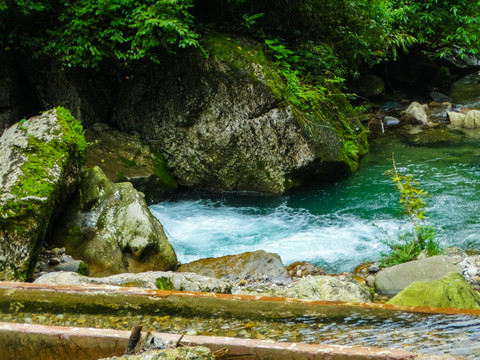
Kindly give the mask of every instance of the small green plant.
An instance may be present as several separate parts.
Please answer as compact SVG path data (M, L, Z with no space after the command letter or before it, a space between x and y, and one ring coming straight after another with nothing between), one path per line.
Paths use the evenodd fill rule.
M397 240L388 239L383 241L390 249L389 254L381 253L382 257L379 263L383 266L390 266L413 260L418 256L420 252L426 251L427 255L431 256L439 254L441 250L440 244L436 237L436 232L433 226L425 224L426 214L426 198L431 196L425 190L420 188L418 183L413 179L413 175L403 175L398 172L393 153L392 156L393 169L387 173L395 183L400 194L400 203L412 222L413 226L413 230L405 232L399 235Z
M171 280L167 277L161 277L156 279L156 285L157 289L162 290L173 290L174 286Z

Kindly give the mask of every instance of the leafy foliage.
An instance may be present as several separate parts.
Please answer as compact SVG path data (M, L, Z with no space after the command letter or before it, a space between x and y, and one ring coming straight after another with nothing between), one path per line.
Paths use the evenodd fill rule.
M193 18L189 11L194 0L148 0L144 1L130 0L79 0L74 2L49 0L37 1L15 0L9 2L0 13L0 22L15 29L4 41L14 46L20 41L22 47L29 49L36 54L54 54L60 56L65 63L70 66L95 67L104 59L116 59L124 62L146 58L159 62L158 49L164 49L171 51L179 47L198 46L198 36L194 31ZM19 26L15 26L15 20L23 18Z
M439 254L441 250L440 245L436 237L436 233L435 228L430 225L423 225L426 218L425 199L430 196L424 189L420 189L418 183L413 179L413 175L403 175L398 172L393 153L392 155L393 170L387 173L395 183L400 194L400 203L412 222L413 226L413 230L400 234L398 240L386 240L384 243L390 247L390 253L384 254L380 262L382 266L390 266L409 261L415 259L421 251L425 250L428 256Z
M433 50L437 50L443 55L455 53L461 56L468 53L480 55L480 35L479 31L480 17L480 1L454 0L427 0L423 1L403 0L394 0L390 3L393 10L393 19L396 29L409 34L414 38L416 42L425 46Z
M263 0L144 0L80 0L73 2L65 0L0 0L0 40L4 47L21 49L36 54L55 54L61 57L68 66L96 67L103 59L115 59L125 62L146 58L159 62L159 53L166 50L171 52L180 47L199 46L198 37L207 27L245 34L261 40L277 40L297 55L299 64L311 75L343 78L357 74L363 69L386 59L395 59L400 51L406 51L413 46L422 46L439 51L443 55L451 52L458 54L480 54L480 2L463 0L370 0Z

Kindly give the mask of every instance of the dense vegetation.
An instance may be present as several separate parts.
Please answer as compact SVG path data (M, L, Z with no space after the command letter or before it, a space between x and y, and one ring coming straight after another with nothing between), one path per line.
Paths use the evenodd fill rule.
M144 0L79 0L71 2L67 0L0 0L0 38L3 48L19 50L36 56L55 55L61 58L65 66L96 67L103 61L129 62L144 58L159 62L162 55L180 48L201 46L202 34L212 28L243 34L285 48L284 60L302 72L303 76L314 78L343 78L357 74L363 67L396 57L399 51L404 51L413 46L420 46L434 50L443 55L454 52L459 55L480 53L480 2L461 0L373 0L369 1L325 0Z

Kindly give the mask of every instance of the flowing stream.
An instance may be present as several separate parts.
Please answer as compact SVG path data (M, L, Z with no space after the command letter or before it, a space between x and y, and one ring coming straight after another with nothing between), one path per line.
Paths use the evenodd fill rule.
M460 131L440 127L410 134L390 132L385 136L372 140L370 152L361 162L359 171L349 178L334 184L320 186L280 197L260 197L240 195L219 195L194 192L184 192L167 201L151 206L152 212L162 223L179 259L183 263L206 257L215 257L249 251L262 250L279 253L285 265L297 261L311 261L333 272L349 271L364 260L377 260L381 252L389 249L382 243L388 236L392 237L411 228L408 217L402 215L395 184L385 174L392 166L391 156L394 152L398 170L404 174L413 174L416 181L432 196L427 202L428 223L435 227L443 246L459 246L463 248L480 248L480 223L477 219L480 211L480 130Z

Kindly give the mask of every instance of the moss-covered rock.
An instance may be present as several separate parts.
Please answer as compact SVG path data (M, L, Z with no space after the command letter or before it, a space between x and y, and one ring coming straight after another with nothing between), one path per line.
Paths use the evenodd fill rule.
M82 127L71 115L69 111L63 108L56 108L28 120L23 120L6 130L0 140L0 280L25 280L32 274L38 252L52 221L77 186L79 172L85 156L86 144Z
M159 202L169 195L177 191L177 184L170 172L166 167L164 157L160 152L152 150L148 145L142 142L138 135L133 135L121 132L103 123L95 123L92 129L85 130L85 138L92 144L88 149L87 154L86 167L99 166L111 182L131 182L135 189L144 193L147 204L151 204Z
M303 99L286 96L287 88L278 68L266 57L261 44L212 32L203 45L208 53L207 58L192 50L161 68L150 66L137 67L127 83L119 90L119 100L114 112L112 121L124 130L138 132L165 155L166 163L181 186L219 191L251 191L270 194L280 194L308 182L318 182L341 178L356 170L359 158L368 151L365 133L347 100L332 86L326 97L313 107L304 106Z
M451 272L438 280L427 282L419 281L411 284L388 302L388 304L407 306L449 307L472 309L480 309L480 295L471 288L462 275L454 272Z
M79 195L71 204L65 217L57 224L52 241L56 245L65 247L67 252L76 258L81 259L87 263L89 274L99 276L127 272L139 272L151 270L170 270L176 267L177 263L176 255L164 233L162 225L153 217L146 204L143 194L134 189L131 183L111 183L99 167L94 167L85 171L82 176Z

